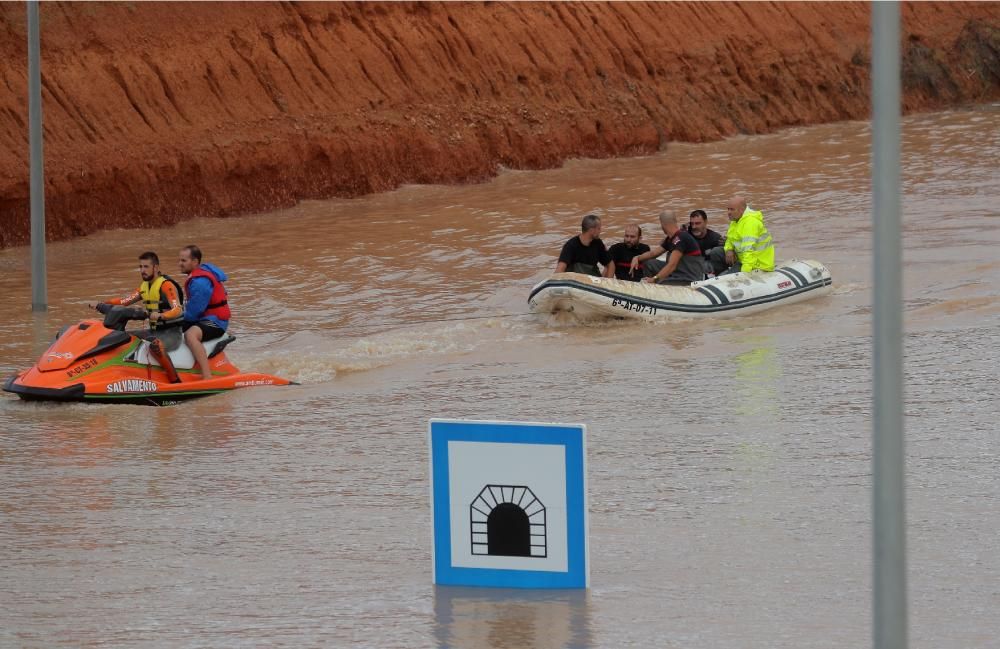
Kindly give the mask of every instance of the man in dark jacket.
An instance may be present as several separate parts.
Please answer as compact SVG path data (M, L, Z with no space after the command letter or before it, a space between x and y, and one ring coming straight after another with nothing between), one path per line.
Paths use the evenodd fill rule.
M662 243L651 250L633 258L631 266L634 271L643 263L644 282L686 285L705 278L705 268L698 244L688 232L680 229L676 212L672 211L664 211L659 217L662 230L666 236ZM667 252L667 262L660 261L655 258Z

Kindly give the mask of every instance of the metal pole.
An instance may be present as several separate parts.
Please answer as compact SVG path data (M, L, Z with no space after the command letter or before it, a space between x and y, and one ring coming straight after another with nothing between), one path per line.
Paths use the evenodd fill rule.
M904 488L902 339L900 189L900 117L901 95L900 54L900 11L898 1L875 1L872 6L872 130L873 228L874 232L873 353L873 526L873 640L875 649L905 649L907 645L907 615Z
M47 310L47 278L46 274L43 151L42 111L40 69L39 22L39 0L27 0L29 116L30 176L30 224L31 260L32 312L43 312Z

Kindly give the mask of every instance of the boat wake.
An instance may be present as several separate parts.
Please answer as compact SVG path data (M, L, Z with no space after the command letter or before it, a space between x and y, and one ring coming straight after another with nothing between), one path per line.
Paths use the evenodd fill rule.
M492 317L445 324L395 329L354 339L328 340L315 333L303 332L285 341L281 350L264 353L250 360L264 371L278 372L300 383L320 383L334 380L338 375L372 370L431 356L463 355L482 347L516 343L528 338L537 339L562 336L560 331L540 328L527 317Z

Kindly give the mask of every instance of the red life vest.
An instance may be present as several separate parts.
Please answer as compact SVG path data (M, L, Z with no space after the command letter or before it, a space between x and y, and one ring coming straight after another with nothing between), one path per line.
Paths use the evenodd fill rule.
M189 287L192 280L197 277L204 277L209 279L212 283L213 288L208 305L203 315L206 316L210 315L226 321L231 320L231 312L228 306L226 289L213 273L198 267L190 273L185 283L185 292L190 296L190 291Z

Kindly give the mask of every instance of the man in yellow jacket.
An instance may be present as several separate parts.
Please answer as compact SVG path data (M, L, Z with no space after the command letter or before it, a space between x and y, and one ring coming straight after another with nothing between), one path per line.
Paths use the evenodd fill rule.
M764 224L762 212L749 208L745 199L741 196L735 196L728 202L727 211L730 222L724 245L726 264L731 267L727 272L749 272L755 270L774 271L774 250L771 236Z

